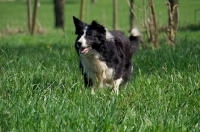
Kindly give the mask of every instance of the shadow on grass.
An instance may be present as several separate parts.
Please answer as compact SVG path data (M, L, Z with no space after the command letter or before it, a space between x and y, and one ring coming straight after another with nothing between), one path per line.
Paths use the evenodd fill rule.
M199 72L200 66L199 61L200 63L200 55L199 57L200 50L200 46L198 41L194 40L190 40L184 39L186 40L181 40L177 43L175 47L171 47L167 45L163 45L162 48L156 49L154 50L150 49L144 50L140 50L134 59L135 68L136 74L139 74L139 68L141 73L149 75L155 74L156 75L157 73L161 74L165 73L170 74L173 70L177 71L194 72Z
M200 23L198 24L192 24L185 26L179 28L179 31L200 31Z

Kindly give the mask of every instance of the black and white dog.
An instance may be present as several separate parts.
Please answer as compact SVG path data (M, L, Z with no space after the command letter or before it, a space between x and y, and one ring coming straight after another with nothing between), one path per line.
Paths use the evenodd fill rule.
M109 31L101 25L93 20L91 24L87 24L75 17L73 17L75 28L75 34L77 34L77 38L75 43L75 47L79 57L80 63L80 68L84 77L84 82L86 87L92 86L92 94L94 94L94 88L99 86L99 87L114 85L114 91L117 95L119 92L119 86L122 82L126 82L130 77L132 70L132 62L131 62L133 54L135 53L138 47L139 43L139 38L140 34L137 29L133 29L129 38L126 37L123 32L116 30Z

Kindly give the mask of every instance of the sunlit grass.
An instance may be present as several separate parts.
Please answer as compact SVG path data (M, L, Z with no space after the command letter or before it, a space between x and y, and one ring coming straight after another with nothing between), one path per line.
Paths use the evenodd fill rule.
M189 39L184 41L180 40L176 47L162 46L162 48L153 50L149 48L145 50L140 50L133 60L135 66L134 75L127 85L122 86L120 92L119 96L112 94L109 89L97 90L95 95L91 95L89 89L84 88L83 81L80 71L78 69L78 60L73 45L73 36L63 37L58 35L53 37L45 36L17 36L1 38L0 53L1 60L0 83L0 130L3 131L199 131L200 116L199 115L200 108L199 97L200 84L199 80L200 76L199 70L200 64L199 52L200 48L197 42Z

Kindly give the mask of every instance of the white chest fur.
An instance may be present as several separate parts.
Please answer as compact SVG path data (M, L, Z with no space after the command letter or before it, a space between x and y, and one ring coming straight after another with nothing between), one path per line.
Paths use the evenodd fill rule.
M100 54L99 54L96 52L92 50L90 52L86 54L82 54L80 55L81 59L81 63L83 64L85 72L86 72L93 81L98 81L101 87L106 84L110 85L111 83L112 85L113 79L114 70L113 68L109 68L104 61L102 61L98 58L100 58Z

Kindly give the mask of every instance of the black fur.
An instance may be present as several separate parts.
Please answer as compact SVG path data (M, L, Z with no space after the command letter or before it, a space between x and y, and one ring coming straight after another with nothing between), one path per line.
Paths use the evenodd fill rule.
M80 48L77 43L78 41L84 33L84 29L87 27L85 38L87 41L87 45L91 46L91 48L100 54L100 56L99 60L105 62L108 68L113 68L115 72L113 78L113 80L118 80L116 79L122 78L124 82L127 82L131 75L132 65L132 58L133 54L137 51L139 43L139 37L137 36L130 35L129 39L125 36L123 32L116 30L109 31L109 32L113 37L110 38L106 36L108 31L101 25L95 21L94 21L89 25L81 21L75 17L73 17L74 21L75 29L76 27L75 33L78 35L75 43L75 47L79 57L81 60L80 55L81 53L79 52ZM85 71L85 67L80 60L80 68L84 77L85 86L91 86L95 83L92 80Z

